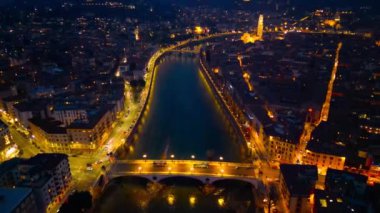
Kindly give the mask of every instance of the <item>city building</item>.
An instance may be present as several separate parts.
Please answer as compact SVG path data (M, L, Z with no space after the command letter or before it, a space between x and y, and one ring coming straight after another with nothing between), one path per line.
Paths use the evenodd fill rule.
M46 119L34 118L29 120L31 133L35 136L35 141L47 150L55 152L71 153L76 151L83 152L81 151L89 152L93 151L99 147L107 139L112 128L113 122L115 121L116 117L112 110L115 105L111 105L108 107L90 111L86 111L86 120L81 120L77 119L67 126L66 126L61 122L50 118Z
M316 189L315 192L313 203L313 212L318 212L316 213L323 212L368 212L369 209L368 206L364 206L358 205L354 202L352 202L348 199L346 199L343 195L339 194L335 194L325 190L320 190Z
M363 175L334 169L328 169L326 174L325 183L325 190L329 191L336 194L344 196L351 199L360 198L364 197L367 190L367 185L368 177Z
M36 202L39 208L44 209L49 209L49 205L55 202L55 200L57 197L58 193L55 187L54 183L54 179L51 175L44 173L39 173L35 171L37 168L33 166L25 165L19 165L17 170L18 174L18 177L23 179L23 181L16 184L19 187L25 187L32 188L36 198Z
M67 155L63 154L56 154L54 153L50 154L39 154L28 159L15 158L5 162L0 165L0 186L5 187L11 187L15 189L22 188L31 188L35 198L37 206L41 211L39 212L45 212L50 208L52 204L60 201L65 197L63 197L69 188L72 180L70 168Z
M17 149L17 145L12 142L12 137L10 133L9 134L9 129L7 125L0 120L0 162L11 158L16 156L18 154L19 150Z
M14 105L15 105L25 100L25 98L17 95L18 96L10 96L2 99L2 104L1 104L3 108L4 112L5 112L12 117L15 122L16 116Z
M88 120L88 115L87 110L88 106L76 105L72 105L68 104L70 105L58 105L54 106L52 110L51 115L54 119L60 121L66 126L70 125L70 124L76 120Z
M367 133L376 135L380 135L380 115L368 115L366 114L362 116L365 118L360 119L359 122L360 128L367 132Z
M10 144L10 140L9 129L7 125L0 120L0 150L3 150L7 144Z
M72 123L71 125L67 127L67 133L69 134L72 141L73 145L72 144L73 149L80 149L90 151L92 151L99 147L108 137L112 127L115 118L109 108L105 108L92 113L89 118L88 122L77 121Z
M257 36L259 40L262 40L263 38L264 22L264 16L261 14L260 14L258 22L257 31Z
M17 94L17 90L15 86L10 84L8 84L0 83L0 110L5 110L5 105L4 107L3 99L9 97L18 95Z
M62 126L62 122L51 119L32 118L29 121L31 133L32 133L37 144L46 149L54 152L71 153L71 139L67 132L66 128Z
M315 212L371 212L371 208L369 204L370 201L366 195L369 193L369 189L367 185L367 177L363 175L352 173L350 172L332 169L328 169L325 180L325 185L324 190L315 190L314 201L314 208L313 208Z
M37 213L42 212L37 207L35 196L33 193L31 188L24 188L20 187L14 188L10 188L0 187L0 206L1 212L6 213L30 213L34 212Z
M299 140L302 130L295 132L289 131L279 124L276 124L269 127L265 128L265 132L267 139L265 143L268 154L272 160L282 163L293 163L296 158L297 153L299 144Z
M245 44L248 43L256 43L254 42L263 40L264 21L264 16L261 14L260 15L258 21L256 32L256 34L252 34L247 32L248 33L244 33L241 37L241 39Z
M320 174L325 175L328 168L336 169L339 170L343 170L345 165L346 154L346 150L343 146L332 143L319 142L315 140L312 140L307 143L306 152L303 157L303 163L310 165L316 165Z
M26 101L13 105L14 113L14 115L17 120L20 124L26 128L29 128L29 119L36 117L43 118L47 118L48 116L47 110L48 106L48 101L43 99L38 99L40 100Z
M308 165L282 164L280 166L280 191L283 196L289 212L298 212L302 213L311 212L312 206L310 202L311 199L314 194L315 185L317 181L318 177L317 168L316 166Z

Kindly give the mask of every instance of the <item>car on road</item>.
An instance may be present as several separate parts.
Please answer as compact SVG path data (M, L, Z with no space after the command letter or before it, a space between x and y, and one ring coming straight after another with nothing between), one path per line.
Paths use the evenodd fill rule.
M202 163L200 164L195 164L194 163L193 168L201 168L205 169L209 168L209 165L206 163Z
M95 164L99 164L103 163L103 160L99 160L95 162Z
M93 169L93 168L91 163L87 163L86 166L86 170L88 171L92 171Z
M167 163L165 162L164 162L157 161L153 162L153 167L165 167Z

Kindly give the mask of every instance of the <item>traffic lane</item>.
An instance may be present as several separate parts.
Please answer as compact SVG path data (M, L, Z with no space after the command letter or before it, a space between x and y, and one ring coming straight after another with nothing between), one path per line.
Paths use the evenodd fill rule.
M263 174L264 175L270 178L279 178L280 170L278 169L274 169L270 167L263 167L261 170Z
M29 141L28 137L25 136L17 131L15 128L11 127L10 130L10 134L12 135L13 141L18 146L19 150L22 150L22 156L26 158L32 157L33 156L41 152L39 149L38 149L30 142Z

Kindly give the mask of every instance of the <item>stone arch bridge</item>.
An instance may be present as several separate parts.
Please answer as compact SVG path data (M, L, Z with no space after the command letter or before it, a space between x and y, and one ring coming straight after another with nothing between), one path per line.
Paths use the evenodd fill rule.
M115 162L108 173L108 178L111 179L126 176L130 176L143 177L153 182L160 182L163 180L173 177L184 177L198 180L205 184L211 184L221 180L236 180L246 182L252 184L256 189L261 188L263 184L258 174L258 169L251 164L245 163L240 163L217 161L207 161L185 160L143 160L119 160Z

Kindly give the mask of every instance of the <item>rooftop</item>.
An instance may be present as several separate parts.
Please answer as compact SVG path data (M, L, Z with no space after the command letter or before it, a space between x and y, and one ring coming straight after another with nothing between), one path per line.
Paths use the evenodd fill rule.
M19 158L12 158L12 159L5 161L0 164L0 174L4 174L10 171L14 168L19 164L22 162L24 162L25 159Z
M345 147L334 143L322 141L320 141L312 140L308 142L307 147L306 149L311 151L313 152L327 154L336 156L345 157L347 152L346 151Z
M366 206L360 205L356 202L356 203L351 202L343 197L342 195L338 195L324 190L316 190L314 200L316 212L367 212L367 210Z
M48 101L45 99L37 99L39 100L28 101L19 103L14 105L14 106L17 110L22 112L27 111L39 111L46 110L46 108Z
M32 189L30 188L26 188L18 187L16 188L0 188L0 206L1 212L5 213L9 213L14 211L17 206L26 198L32 193Z
M58 111L71 110L85 110L89 107L81 104L56 104L54 107L54 111Z
M44 131L50 134L66 134L66 128L62 127L61 128L62 123L53 119L43 119L35 117L36 118L29 119L29 122L37 126L43 130Z
M26 173L25 176L27 175L31 175L33 177L31 178L25 179L17 183L17 186L22 187L41 188L45 186L47 184L52 181L53 176L49 174L45 173L36 173L32 174Z
M296 126L293 126L289 128L283 127L285 126L280 124L277 124L266 127L265 130L266 134L272 136L280 138L281 140L286 142L289 143L298 144L299 142L300 137L302 133L302 129L297 129Z
M51 153L41 153L39 154L38 154L28 160L27 160L25 164L39 165L43 166L44 169L48 170L53 169L62 161L68 158L69 157L65 154Z
M100 109L94 110L90 112L89 113L88 121L75 120L75 121L68 126L68 129L91 129L95 127L98 123L101 118L107 113L108 113L109 107L105 107Z
M308 197L313 190L314 190L315 184L318 178L317 167L313 165L306 165L286 164L281 164L280 167L280 171L283 177L291 196L297 196Z
M360 174L353 173L346 171L338 170L329 168L327 171L326 176L326 181L325 179L326 185L330 183L331 181L331 184L335 184L338 182L344 182L353 181L365 184L367 183L368 177Z

